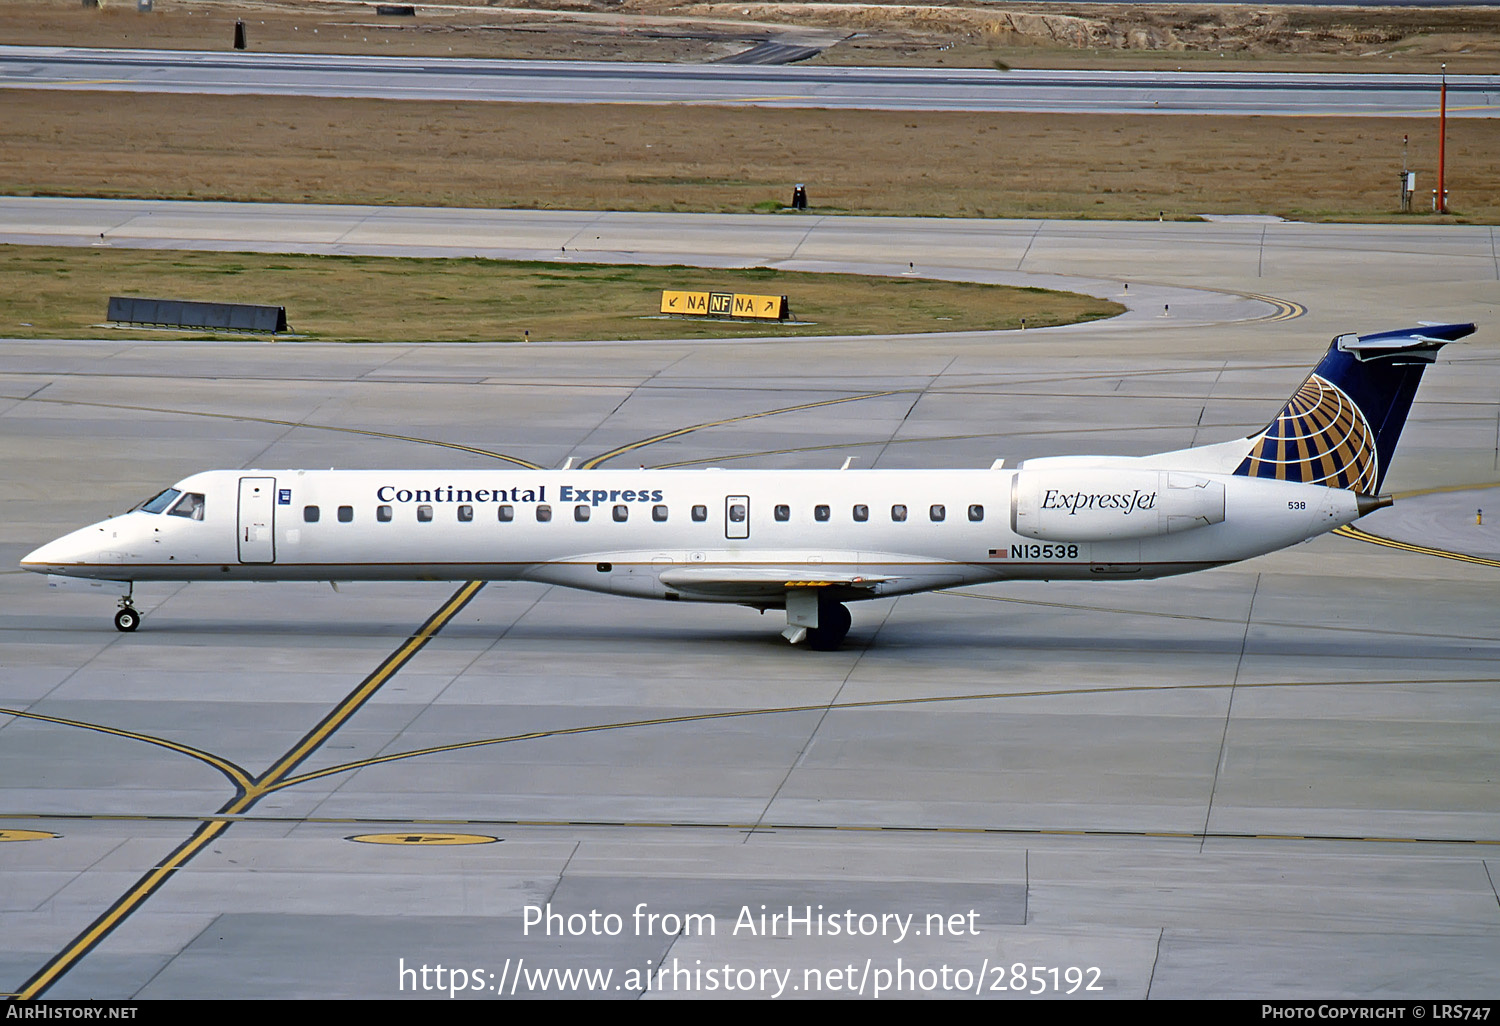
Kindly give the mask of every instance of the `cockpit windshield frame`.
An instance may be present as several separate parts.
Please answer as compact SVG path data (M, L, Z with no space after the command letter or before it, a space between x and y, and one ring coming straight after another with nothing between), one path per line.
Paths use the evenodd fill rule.
M157 514L161 513L175 502L182 494L178 489L168 488L136 507L135 511Z

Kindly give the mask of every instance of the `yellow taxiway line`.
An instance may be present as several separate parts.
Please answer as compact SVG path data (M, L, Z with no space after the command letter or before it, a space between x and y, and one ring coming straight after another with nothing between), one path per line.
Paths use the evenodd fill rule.
M480 591L484 582L470 580L457 590L444 604L294 746L281 756L265 773L241 786L240 792L219 811L229 817L238 817L280 784L287 775L321 745L374 695L376 691L403 667ZM213 818L202 823L191 836L149 871L29 979L13 996L27 1001L38 997L116 928L174 874L237 821L232 818Z

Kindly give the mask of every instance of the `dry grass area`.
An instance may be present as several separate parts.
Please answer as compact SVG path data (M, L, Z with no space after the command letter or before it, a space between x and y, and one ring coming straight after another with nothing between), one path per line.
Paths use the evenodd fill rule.
M707 61L744 49L757 38L814 34L820 41L840 40L816 60L837 63L968 66L1154 68L1209 62L1216 68L1275 70L1433 71L1445 60L1452 72L1493 73L1500 69L1500 8L1263 7L1225 4L998 4L959 0L932 3L874 2L695 2L691 0L502 0L422 6L414 18L379 17L371 4L285 0L156 0L152 14L137 13L135 0L101 0L101 10L84 10L78 0L6 0L0 7L0 38L15 44L228 49L235 17L245 19L251 50L621 60Z
M1045 326L1113 316L1124 309L1107 300L1048 290L898 278L784 272L765 268L741 270L602 265L567 262L516 263L470 259L443 260L150 251L128 249L0 246L0 334L9 337L96 337L111 295L286 306L291 329L314 340L347 342L465 341L535 341L776 336L990 330ZM660 291L667 288L786 295L800 325L659 317ZM122 328L131 337L183 337L183 332Z
M858 3L828 2L767 3L695 3L689 9L711 16L726 12L842 29L859 33L817 58L822 63L981 66L1119 69L1158 69L1188 65L1224 70L1387 72L1435 72L1444 60L1454 72L1492 73L1500 69L1500 9L1310 7L1222 4L1024 3L907 3L892 0ZM628 5L684 9L678 0L627 0Z
M237 18L245 22L249 51L541 59L623 60L686 62L711 60L746 48L747 32L706 26L675 31L650 19L643 25L620 24L617 4L593 4L559 1L554 12L541 4L529 9L526 0L504 8L480 3L423 8L417 18L379 17L372 3L307 2L303 0L155 0L153 12L138 13L135 0L102 0L100 9L83 9L79 0L0 0L0 39L13 44L137 48L230 50Z
M1436 182L1436 119L1238 118L789 110L696 107L491 104L34 91L8 91L6 117L0 120L0 193L523 208L712 211L779 210L796 182L805 182L816 210L860 213L1006 217L1181 218L1203 213L1271 213L1302 219L1360 220L1396 217L1403 135L1410 135L1409 166L1418 172L1419 210ZM1496 119L1451 119L1447 151L1450 207L1463 221L1500 222L1500 120Z
M1201 213L1271 213L1306 219L1362 220L1395 217L1402 135L1410 135L1409 166L1419 172L1418 216L1436 182L1436 131L1431 119L1223 118L753 110L728 108L473 104L7 91L0 126L0 190L8 193L507 207L735 211L780 209L795 182L806 182L818 210L885 214L1129 218L1186 217ZM9 0L0 6L0 37L9 42L228 49L235 16L246 20L253 50L707 61L774 34L844 38L820 62L1158 68L1193 61L1219 67L1427 70L1440 58L1454 71L1495 71L1500 65L1500 9L1316 8L972 3L693 3L686 0L540 0L422 8L416 18L377 18L368 4L262 0L157 0L153 14L137 13L133 0L104 0L103 10L84 10L76 0ZM1500 121L1467 119L1449 123L1449 205L1465 220L1495 222L1500 212Z

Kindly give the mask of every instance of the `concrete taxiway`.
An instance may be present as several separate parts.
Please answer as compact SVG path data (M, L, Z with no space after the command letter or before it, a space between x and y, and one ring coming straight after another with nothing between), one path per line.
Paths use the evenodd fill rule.
M384 98L490 102L639 103L705 103L740 106L1016 112L1134 113L1242 115L1430 115L1437 108L1440 79L1437 75L1319 74L1202 71L1194 68L1172 72L1017 70L795 66L725 63L708 65L280 54L0 46L0 88ZM1453 116L1493 117L1500 113L1500 75L1448 75L1448 110Z
M474 214L473 233L542 251L570 216L593 220L601 247L643 259L837 266L886 263L952 273L1066 275L1114 295L1128 279L1134 315L1104 324L1021 333L709 342L353 346L142 341L122 330L91 341L0 341L0 563L206 467L494 466L466 444L556 467L679 427L695 429L630 451L624 465L957 467L1064 452L1144 453L1242 435L1265 424L1337 332L1473 319L1482 329L1428 371L1386 488L1425 492L1356 524L1386 543L1336 535L1234 567L1149 584L1000 586L857 605L845 649L817 654L785 645L771 619L740 608L670 606L520 585L232 585L142 586L140 632L116 634L107 597L51 591L34 575L0 571L0 989L52 997L394 997L598 992L605 996L935 996L1493 998L1500 989L1498 608L1492 534L1457 515L1500 494L1496 257L1490 228L913 222L571 215ZM470 254L473 243L411 215L402 245ZM202 207L199 244L230 249L253 238ZM1162 317L1145 284L1202 297L1198 310ZM104 215L82 203L72 208L77 240ZM55 241L67 235L56 212L27 223ZM610 972L565 986L547 970ZM788 252L776 235L789 224L803 236ZM305 227L345 215L309 209Z

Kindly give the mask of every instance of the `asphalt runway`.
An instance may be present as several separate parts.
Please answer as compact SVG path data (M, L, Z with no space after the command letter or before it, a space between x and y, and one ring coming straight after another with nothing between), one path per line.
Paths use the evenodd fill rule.
M0 46L0 87L515 102L642 103L700 103L737 106L1019 112L1402 116L1436 114L1440 103L1438 75L1333 74L1087 71L770 66L723 63L707 65L418 58ZM1456 117L1500 117L1500 75L1448 75L1448 113Z
M859 604L846 648L819 654L785 645L772 618L734 607L666 605L523 585L160 585L140 587L141 631L116 634L108 597L52 591L35 575L0 571L0 988L57 998L442 997L595 993L609 997L983 996L1480 999L1500 991L1500 831L1494 519L1465 533L1475 505L1500 507L1496 246L1491 228L1244 223L1110 224L305 209L294 233L282 208L4 200L0 237L229 248L388 247L410 252L601 247L580 257L743 262L1081 282L1133 305L1132 314L1100 325L1010 333L747 341L383 346L149 341L120 328L78 341L0 341L0 564L205 467L468 467L486 463L463 444L555 466L678 428L693 428L625 458L655 466L973 466L1062 452L1142 453L1234 437L1263 426L1338 332L1474 319L1481 331L1428 370L1386 487L1408 498L1357 523L1373 540L1337 535L1219 571L1149 583L1009 585ZM564 984L548 970L596 972Z

